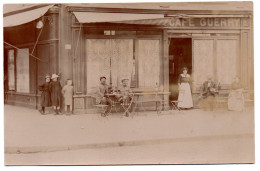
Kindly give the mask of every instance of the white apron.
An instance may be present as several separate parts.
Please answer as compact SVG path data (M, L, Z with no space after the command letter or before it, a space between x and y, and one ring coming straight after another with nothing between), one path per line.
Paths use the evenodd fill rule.
M193 106L193 102L191 93L191 89L189 83L181 83L179 89L178 101L181 101L179 102L178 103L178 107L183 108L192 108Z

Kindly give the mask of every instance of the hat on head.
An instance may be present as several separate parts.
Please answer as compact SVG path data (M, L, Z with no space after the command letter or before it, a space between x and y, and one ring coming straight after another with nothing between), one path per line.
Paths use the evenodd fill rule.
M105 79L107 78L104 76L102 76L101 75L100 80Z
M127 78L122 78L121 81L122 82L125 80L130 80Z
M51 80L52 79L60 77L59 76L55 74L52 74Z

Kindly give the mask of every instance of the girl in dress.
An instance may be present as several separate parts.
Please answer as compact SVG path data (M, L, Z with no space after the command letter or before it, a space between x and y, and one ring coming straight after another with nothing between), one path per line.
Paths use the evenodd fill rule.
M240 79L237 77L235 77L235 78L231 85L231 90L228 97L228 109L234 111L243 111L244 109L244 98L243 91L242 87L240 83Z
M72 81L73 80L69 79L68 78L67 83L62 89L62 93L64 97L65 111L66 113L69 112L69 114L72 114L72 108L73 94L73 90ZM69 111L67 110L69 107Z
M179 75L178 83L179 87L178 103L178 107L184 109L188 109L193 107L193 103L192 99L190 83L191 81L191 77L188 73L188 71L187 67L184 67L182 71L183 71L183 73Z
M61 90L62 88L60 82L59 83L58 78L59 76L55 74L52 74L52 78L51 76L52 82L50 83L51 99L52 105L55 111L56 115L58 115L60 111L58 110L60 110L61 100Z
M44 115L45 113L45 107L49 107L51 106L51 102L50 87L50 77L51 76L47 75L45 77L45 83L40 86L39 85L39 89L42 93L41 94L41 104L42 110L41 108L40 113Z

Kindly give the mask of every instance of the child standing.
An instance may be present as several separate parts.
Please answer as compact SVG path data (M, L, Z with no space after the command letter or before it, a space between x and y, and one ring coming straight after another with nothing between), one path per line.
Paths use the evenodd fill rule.
M47 75L45 77L45 83L40 86L39 85L39 89L42 93L41 94L41 103L42 109L40 111L41 114L45 114L45 107L49 107L51 106L51 102L50 87L50 77L51 76Z
M60 110L61 100L61 90L62 88L60 82L59 83L58 78L59 76L55 74L52 74L52 78L51 76L52 82L50 83L51 99L52 105L55 111L56 115L58 115L60 111L58 110Z
M67 83L62 89L62 93L64 97L65 109L66 114L68 111L70 115L71 113L72 115L72 108L73 94L73 90L72 81L73 80L69 79L68 78ZM69 111L67 110L68 108L69 106Z

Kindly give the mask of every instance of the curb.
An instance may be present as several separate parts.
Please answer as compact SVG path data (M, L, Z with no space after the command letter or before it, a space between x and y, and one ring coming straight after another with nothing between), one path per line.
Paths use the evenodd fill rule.
M182 142L197 141L221 140L228 139L249 138L254 138L254 134L234 134L230 135L226 135L206 136L186 137L182 138L159 139L149 140L126 141L117 142L103 143L83 144L75 145L55 146L40 146L20 147L5 147L5 153L8 154L32 153L47 152L67 151L71 150L88 149L94 149L107 148L132 146L149 145L161 144L170 143Z

